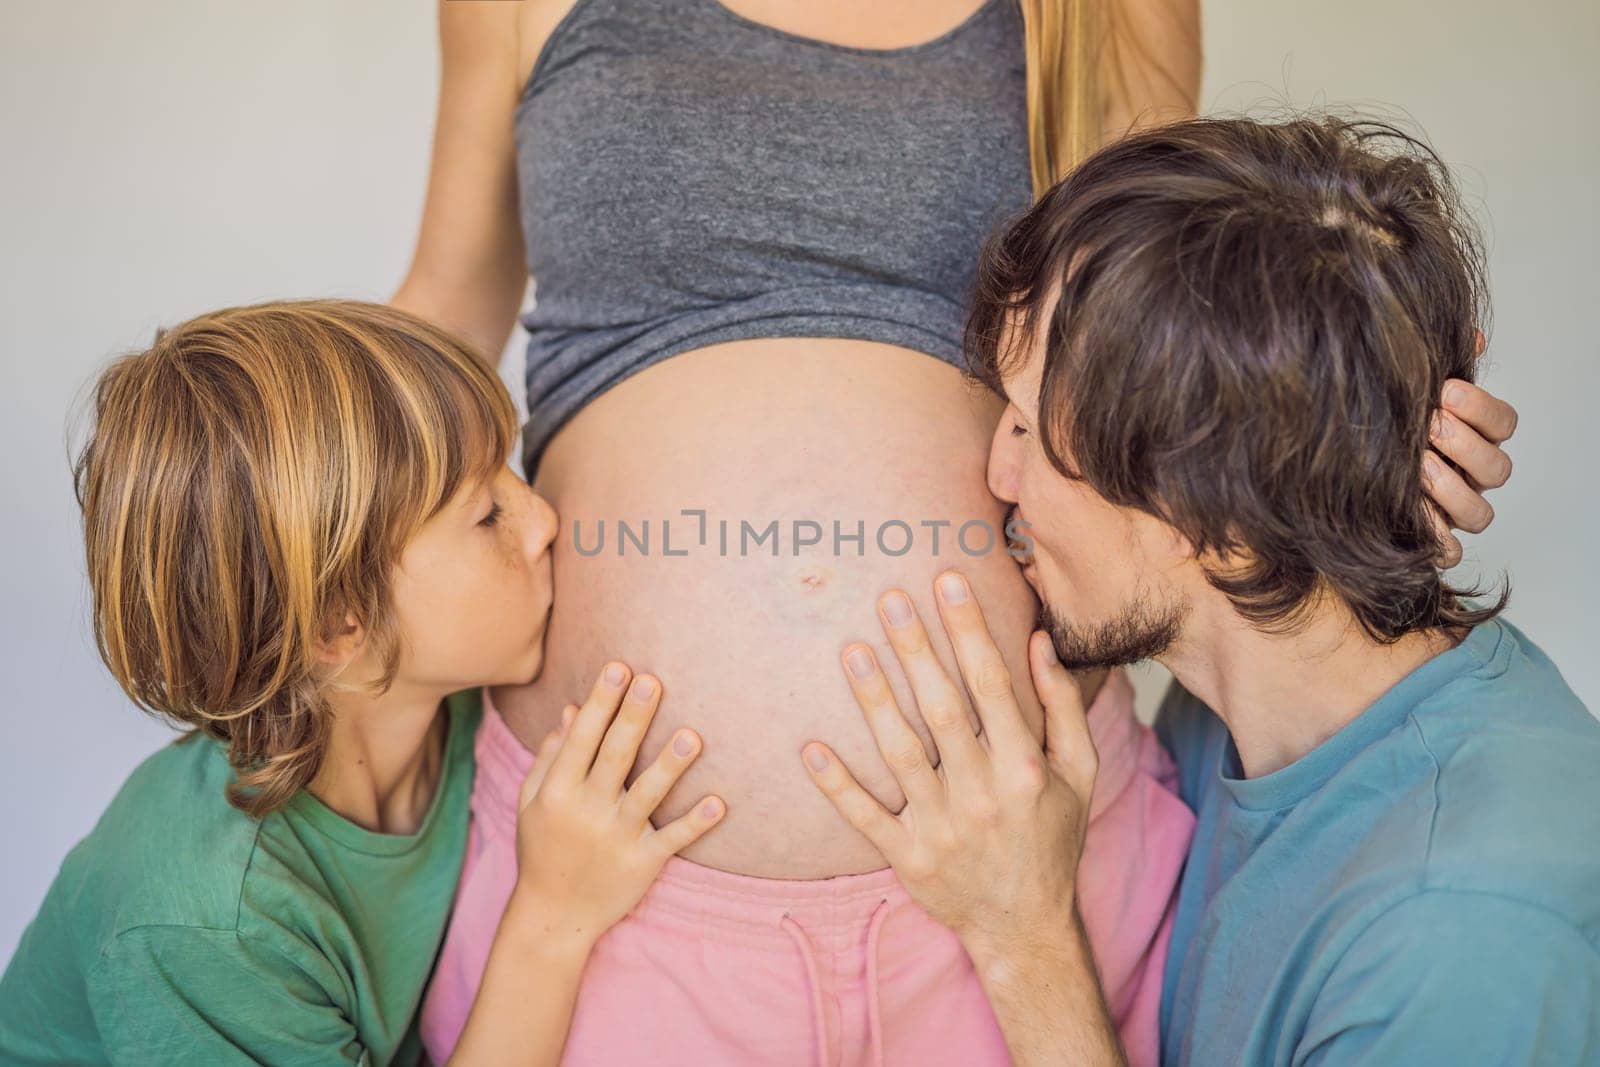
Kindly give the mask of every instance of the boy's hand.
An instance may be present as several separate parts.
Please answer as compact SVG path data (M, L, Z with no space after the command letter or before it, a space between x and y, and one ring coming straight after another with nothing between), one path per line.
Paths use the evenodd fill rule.
M604 667L582 709L570 704L563 712L562 726L545 738L522 789L518 825L518 878L513 910L536 916L550 935L567 938L584 951L636 905L668 859L716 825L726 812L722 800L705 796L689 813L656 830L649 818L701 750L700 738L690 729L679 730L653 763L625 790L624 783L661 698L661 684L650 675L641 675L629 686L630 669L616 661Z

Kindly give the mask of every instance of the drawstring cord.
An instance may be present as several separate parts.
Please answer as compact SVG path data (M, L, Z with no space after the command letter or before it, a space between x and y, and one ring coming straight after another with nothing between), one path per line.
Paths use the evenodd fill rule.
M810 985L812 1014L817 1054L816 1060L818 1067L828 1067L826 1026L819 973L811 943L801 927L786 913L782 918L780 924L789 935L801 953Z
M868 925L866 943L867 1016L869 1044L873 1067L884 1067L883 1032L879 987L878 952L882 927L894 908L885 898L875 908ZM818 1067L828 1067L826 1024L819 970L811 942L801 926L785 913L779 923L800 951L809 982Z
M866 975L868 988L867 1006L869 1035L869 1043L874 1067L884 1067L883 1034L879 995L878 948L881 930L892 908L887 900L883 900L874 911L868 926Z

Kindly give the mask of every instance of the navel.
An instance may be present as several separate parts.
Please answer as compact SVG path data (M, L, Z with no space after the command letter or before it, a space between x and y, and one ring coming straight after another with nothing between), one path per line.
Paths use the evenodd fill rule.
M801 569L793 575L794 587L804 594L818 594L831 585L836 576L833 570L824 566L812 564Z

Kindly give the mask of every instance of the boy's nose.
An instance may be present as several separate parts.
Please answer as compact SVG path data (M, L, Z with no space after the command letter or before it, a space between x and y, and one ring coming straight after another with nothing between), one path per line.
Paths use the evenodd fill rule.
M532 514L531 551L536 558L547 552L557 535L559 527L559 518L553 507L541 496L530 491L532 502Z

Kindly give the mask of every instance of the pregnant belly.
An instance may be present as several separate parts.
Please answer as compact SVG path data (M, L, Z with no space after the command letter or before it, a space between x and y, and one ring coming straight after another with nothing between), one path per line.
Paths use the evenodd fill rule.
M703 794L715 792L729 803L725 822L683 854L692 861L737 873L780 878L820 878L881 868L883 859L837 815L804 773L799 750L812 738L830 742L868 789L897 811L904 801L877 751L838 665L840 650L854 639L876 648L914 725L931 746L876 619L875 599L892 586L909 591L950 670L955 663L937 623L930 582L946 566L965 572L1008 659L1032 724L1040 728L1023 653L1037 605L1003 543L1004 508L985 490L985 458L999 403L929 356L873 342L830 339L764 339L720 345L681 355L634 376L596 401L564 428L546 451L535 486L561 513L561 532L553 548L555 593L544 672L533 684L494 693L514 732L530 746L553 727L565 702L580 701L603 662L614 657L662 679L665 695L640 757L648 762L680 725L695 728L706 742L701 757L658 812L657 823L685 812Z

